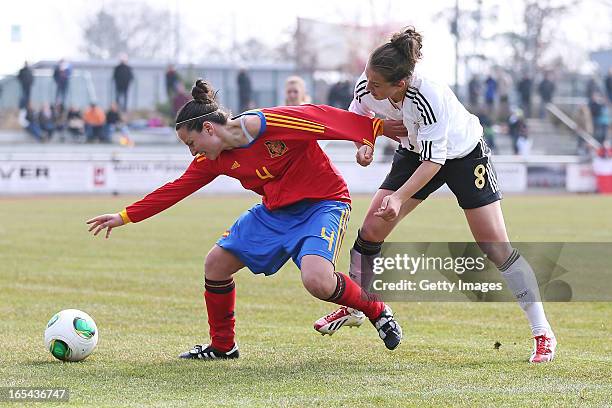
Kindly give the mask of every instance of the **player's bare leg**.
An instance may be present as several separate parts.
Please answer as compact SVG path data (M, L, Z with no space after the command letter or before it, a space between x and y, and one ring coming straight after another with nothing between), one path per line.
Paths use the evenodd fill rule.
M418 206L423 200L409 199L402 207L399 215L394 221L387 221L373 215L379 207L384 197L393 193L391 190L379 189L372 199L364 221L354 245L350 252L350 262L349 277L363 288L367 290L370 286L373 275L370 270L364 273L364 269L379 255L381 246L384 240L404 217ZM317 320L314 324L314 328L323 335L327 334L332 335L342 327L359 327L365 320L365 316L361 311L346 307L342 307Z
M547 320L541 300L537 281L534 272L528 263L509 243L500 202L498 201L479 208L465 210L465 214L472 233L481 248L496 265L528 318L534 340L534 349L529 361L535 363L551 361L554 357L557 342L553 332Z
M401 343L402 333L400 325L395 321L392 310L382 302L364 292L360 286L345 275L334 271L333 265L329 260L317 255L304 255L301 260L301 271L302 281L306 289L314 296L322 300L335 303L344 306L362 310L365 315L372 323L388 349L393 350Z
M190 350L181 354L179 358L190 359L202 359L206 360L236 358L240 355L235 340L235 318L234 314L235 298L235 286L232 275L245 266L235 255L215 244L208 254L205 261L205 290L204 295L208 316L211 344L196 345Z

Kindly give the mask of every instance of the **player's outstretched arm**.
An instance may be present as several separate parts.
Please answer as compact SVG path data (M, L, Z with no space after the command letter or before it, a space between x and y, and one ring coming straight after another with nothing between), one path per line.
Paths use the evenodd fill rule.
M118 227L124 225L124 220L119 213L109 214L100 215L89 220L85 222L90 225L88 232L94 231L93 234L95 237L100 232L105 229L107 230L105 236L106 239L108 239L113 228Z

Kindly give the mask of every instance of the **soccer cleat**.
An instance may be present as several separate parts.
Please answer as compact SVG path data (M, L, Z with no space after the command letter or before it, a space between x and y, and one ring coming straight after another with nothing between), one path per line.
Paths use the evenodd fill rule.
M386 304L384 309L378 317L378 318L370 320L378 332L379 336L383 341L389 350L393 350L400 344L402 337L402 330L400 325L394 318L393 312L389 306Z
M344 306L341 306L340 308L317 320L314 324L314 329L323 335L327 334L331 336L343 326L352 327L358 327L362 325L366 318L366 317L361 311Z
M557 342L555 337L552 332L548 332L534 337L534 350L529 360L530 363L540 363L549 362L553 360L555 353Z
M207 344L203 345L196 345L190 350L179 355L179 358L186 359L200 359L204 360L223 359L234 359L239 357L239 350L237 344L235 344L230 351L226 352L222 352L215 349L211 346Z

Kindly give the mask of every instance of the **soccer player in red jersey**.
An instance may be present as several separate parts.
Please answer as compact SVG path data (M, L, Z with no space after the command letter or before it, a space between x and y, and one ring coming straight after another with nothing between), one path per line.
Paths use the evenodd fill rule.
M254 273L273 274L291 258L301 271L302 282L307 290L317 298L363 311L370 320L388 349L395 349L401 341L402 332L389 307L366 293L347 276L334 270L335 264L350 216L350 197L345 181L319 146L317 140L346 140L373 147L377 136L383 133L383 121L326 106L307 105L271 108L247 112L228 121L228 113L216 104L212 87L199 79L192 90L194 99L183 106L176 117L176 129L178 136L196 157L181 177L159 188L119 213L101 215L87 221L95 235L105 229L107 239L113 228L146 219L166 209L204 186L221 174L238 179L245 188L263 196L263 203L256 205L243 214L208 253L205 262L205 299L212 343L193 347L179 357L191 359L237 358L239 354L234 332L235 324L234 309L236 292L233 274L246 266Z

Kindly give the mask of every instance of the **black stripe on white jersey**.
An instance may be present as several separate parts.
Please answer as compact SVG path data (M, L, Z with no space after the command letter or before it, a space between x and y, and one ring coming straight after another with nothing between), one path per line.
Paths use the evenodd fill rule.
M432 141L421 141L421 153L420 151L421 161L423 161L430 160L431 158Z
M412 100L418 108L419 106L423 109L418 109L427 116L427 120L425 121L425 125L429 125L438 122L429 103L423 95L423 94L418 91L418 89L410 87L407 91L405 96Z
M356 94L355 98L360 104L361 102L361 100L365 95L370 94L370 91L363 91L359 94Z

